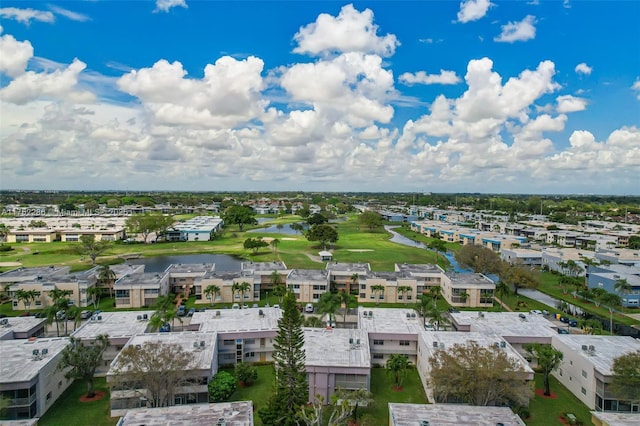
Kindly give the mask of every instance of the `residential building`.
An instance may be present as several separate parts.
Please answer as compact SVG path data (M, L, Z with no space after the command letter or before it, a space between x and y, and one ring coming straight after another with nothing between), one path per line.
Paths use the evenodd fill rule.
M203 332L215 333L217 337L217 365L223 365L234 364L238 362L272 362L273 342L278 330L278 321L282 316L282 309L264 307L259 308L207 310L203 312L195 312L187 329Z
M103 361L96 369L96 376L105 376L109 369L112 362L132 337L149 331L149 320L154 311L120 311L116 312L102 312L98 314L94 314L89 320L84 322L77 330L72 333L73 337L89 342L95 340L98 335L107 335L109 343L102 356Z
M483 274L469 273L446 273L442 275L441 286L441 294L446 301L453 306L464 307L486 307L488 308L493 307L493 299L495 288L495 283Z
M210 241L216 233L220 232L225 222L220 217L206 216L197 216L188 220L174 224L175 225L166 232L166 239L170 241Z
M583 403L592 410L603 411L635 413L640 416L639 404L621 400L611 391L611 383L613 379L613 363L616 358L622 355L640 350L640 341L628 336L580 335L555 335L552 339L552 346L564 354L561 365L552 374Z
M185 405L155 408L140 408L127 410L125 415L118 422L117 426L154 426L177 425L248 426L254 426L252 401L236 401L230 402Z
M298 303L314 303L318 302L322 294L329 289L328 270L313 270L293 269L289 274L286 279L288 289L292 291L295 295Z
M39 339L33 338L24 340L0 340L0 395L8 404L3 415L10 420L28 419L42 417L74 380L63 377L68 370L57 370L62 350L70 343L68 338Z
M605 290L610 293L619 294L623 306L628 307L640 307L640 266L628 266L621 264L613 264L608 266L601 265L591 268L587 279L589 288L600 288ZM621 291L615 287L620 280L625 280L631 288L627 291Z
M512 248L510 249L501 249L500 258L508 263L522 265L534 268L542 268L542 252L538 250L525 249L519 248Z
M345 390L370 389L371 365L371 358L367 333L358 329L329 329L308 328L304 330L304 349L306 356L305 365L309 387L309 402L313 402L316 395L320 395L327 404L331 401L331 397L338 387Z
M523 370L523 379L532 383L534 379L534 372L525 358L512 346L502 337L492 334L488 334L477 332L470 332L466 333L441 331L421 331L419 334L418 347L417 370L428 398L431 403L440 402L457 402L455 401L437 401L430 383L431 359L435 356L438 351L451 349L455 345L465 345L473 342L483 347L493 347L505 353L509 359L515 361L519 367Z
M0 340L27 339L34 337L42 337L45 333L47 319L43 318L37 318L34 316L28 316L26 317L8 317L0 319Z
M370 275L371 271L370 265L367 263L346 263L334 261L326 263L326 269L329 274L329 281L330 285L335 285L335 288L339 291L346 291L352 294L359 294L359 283L364 280Z
M591 420L594 426L637 426L639 421L638 414L632 413L624 413L604 412L592 411L591 413L592 415Z
M418 349L417 345L419 332L423 329L423 320L417 316L416 312L412 309L378 308L370 308L358 307L358 329L367 333L371 352L371 362L375 364L384 365L391 354L405 354L411 362L416 363Z
M389 426L427 426L431 425L438 426L494 426L498 425L509 426L525 426L525 422L508 407L480 406L470 406L459 404L431 404L427 405L415 404L389 403Z
M172 390L169 399L169 405L180 405L208 403L209 398L207 385L210 379L217 371L217 349L215 333L210 333L187 331L176 333L160 333L137 335L132 337L125 346L123 350L129 347L143 349L145 342L159 342L165 344L172 344L181 346L182 350L190 354L192 361L188 370L183 371L183 377L189 382ZM146 388L139 388L140 384L127 382L125 369L121 369L121 352L113 361L107 374L107 382L110 387L110 395L111 417L126 415L127 410L133 408L145 408L150 396Z
M158 297L170 293L170 276L168 272L160 273L147 273L145 272L126 275L116 280L113 286L116 308L146 308L154 305Z
M519 352L524 355L523 345L527 343L537 343L550 344L552 337L557 336L557 326L540 314L509 312L483 312L463 311L449 314L454 330L464 332L478 332L482 334L493 336L500 336Z

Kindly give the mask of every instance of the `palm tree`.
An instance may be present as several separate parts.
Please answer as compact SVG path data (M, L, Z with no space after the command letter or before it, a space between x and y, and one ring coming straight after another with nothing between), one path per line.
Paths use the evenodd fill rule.
M340 308L341 304L341 300L339 295L333 293L327 292L322 294L317 304L317 309L319 313L323 314L327 314L330 323L335 315L335 312Z
M625 296L633 291L633 286L624 278L622 278L615 281L614 286L614 291L615 291L621 294L624 299L624 295Z
M385 367L388 373L393 376L394 380L394 387L398 390L402 388L402 383L407 371L411 367L411 363L405 355L399 354L392 354L387 360Z
M109 288L110 293L110 297L113 298L113 286L115 281L117 277L116 273L106 264L98 265L97 279L100 285L100 288Z
M462 302L463 303L466 305L466 303L470 295L465 289L464 291L458 294L458 296Z
M423 327L426 327L426 318L428 313L430 309L429 304L430 306L430 301L428 295L423 294L418 297L418 302L414 305L414 309L423 319Z
M73 330L75 331L77 327L77 326L81 321L81 315L82 309L79 307L74 305L72 306L71 306L67 309L65 314L67 319L72 319L73 321Z
M587 257L581 256L580 258L581 262L585 265L585 288L588 287L588 282L589 272L591 267L599 265L599 262L595 259Z
M14 297L17 301L19 305L21 301L25 305L25 309L26 307L27 291L23 289L19 289L14 292Z
M384 299L384 296L385 286L380 284L376 284L378 285L373 285L371 286L371 290L376 300L376 305L378 305L380 299Z
M218 295L219 295L221 291L219 286L215 285L210 285L205 288L204 292L205 296L210 302L211 306L213 306L213 302Z
M283 298L287 291L284 285L280 284L273 288L273 295L277 297L280 304L284 303L283 302Z
M242 299L244 302L245 296L251 290L251 286L248 282L244 281L239 285L239 290L242 296Z
M440 330L444 327L441 325L449 323L449 320L444 316L442 311L435 306L428 310L426 316L431 317L431 323L435 325L435 330Z
M319 317L315 316L309 316L304 319L304 325L305 327L318 328L322 328L323 326L322 321Z
M236 293L239 295L241 291L241 287L240 283L234 282L231 289L232 291L232 300L234 300L235 302L236 297Z
M275 254L277 255L277 249L280 242L280 240L276 238L275 238L271 240L270 245L272 248Z
M435 308L439 297L441 294L441 287L439 286L433 286L429 288L429 294L430 296L433 300L433 307Z
M496 284L495 291L497 295L499 295L501 302L504 297L510 293L510 289L509 285L505 282L501 280L499 280Z
M65 290L54 287L54 289L49 292L49 296L52 301L51 307L53 312L53 316L56 322L57 335L59 336L59 321L63 319L57 313L61 311L65 313L64 315L66 319L66 310L70 307L70 302L68 296L73 293L69 290ZM67 322L65 318L65 336L68 331L67 326Z
M350 278L351 284L349 291L350 294L358 294L359 292L359 290L357 286L359 278L359 277L358 273L353 273ZM355 293L354 290L354 286L355 288Z
M97 286L91 286L86 289L86 291L87 297L92 299L93 301L94 309L97 309L100 302L100 296L102 292L101 288Z
M397 295L402 297L403 302L406 306L407 301L406 294L412 292L412 286L402 285L397 287Z
M346 291L339 291L338 294L341 301L341 304L344 305L343 318L343 325L346 329L346 316L348 312L350 306L352 306L356 301L356 300L355 296Z

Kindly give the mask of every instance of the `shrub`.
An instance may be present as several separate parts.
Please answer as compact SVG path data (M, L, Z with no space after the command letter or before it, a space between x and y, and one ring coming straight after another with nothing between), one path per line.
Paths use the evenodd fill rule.
M237 380L241 383L247 385L251 385L258 378L257 369L245 363L237 363L235 369L235 375Z
M6 252L11 251L13 250L12 246L8 245L0 244L0 252Z
M235 391L237 387L236 379L232 374L226 371L220 371L214 375L208 386L209 397L211 402L220 402L227 401Z

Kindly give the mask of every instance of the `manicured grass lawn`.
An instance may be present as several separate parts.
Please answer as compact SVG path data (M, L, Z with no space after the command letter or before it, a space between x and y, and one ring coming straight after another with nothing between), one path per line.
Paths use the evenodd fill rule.
M582 421L584 425L592 425L590 410L567 389L553 377L549 377L551 381L550 386L551 392L558 396L554 399L541 397L537 395L531 400L530 407L530 417L524 421L530 426L542 426L561 425L559 418L567 413L571 413L575 415L578 421ZM543 374L537 373L535 376L535 383L536 389L544 389L543 380Z
M257 413L258 410L266 406L269 399L273 391L274 383L274 368L272 364L257 366L258 374L258 380L250 386L246 387L238 387L232 396L231 400L236 401L240 401L251 400L255 409L254 416L254 424L257 426L262 424Z
M75 381L44 415L37 423L41 426L107 426L116 425L118 418L109 418L109 396L108 387L104 378L96 378L95 383L95 389L106 392L106 396L98 401L88 402L80 402L80 397L86 393L86 383L82 381Z
M371 391L375 401L367 407L359 410L358 419L361 424L372 425L380 425L387 424L389 418L388 403L392 402L399 403L404 403L427 404L427 399L418 374L415 368L408 371L401 391L394 390L394 386L393 377L388 374L386 369L382 368L371 368Z
M560 276L548 272L544 272L540 274L541 283L538 290L558 299L562 299L571 304L575 305L588 312L590 312L605 318L609 318L609 312L607 308L601 306L597 307L592 303L585 301L580 297L576 298L570 295L564 295L558 283ZM617 322L628 325L635 325L640 324L640 321L638 321L626 316L619 312L614 312L613 317L614 321Z

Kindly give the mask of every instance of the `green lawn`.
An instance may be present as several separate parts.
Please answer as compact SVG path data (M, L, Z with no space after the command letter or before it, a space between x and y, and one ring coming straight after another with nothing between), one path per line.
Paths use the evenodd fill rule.
M82 381L78 381L74 382L37 423L41 426L85 426L89 425L96 426L111 426L116 424L118 419L109 417L109 396L108 387L104 378L96 378L95 383L95 389L106 392L106 396L100 400L91 402L80 402L80 397L86 393L86 383Z
M258 373L258 378L256 382L250 386L246 387L239 387L233 394L231 399L234 401L243 401L248 400L253 401L253 405L255 409L254 424L257 426L262 424L257 414L257 410L266 406L268 400L273 392L274 382L274 369L272 364L264 365L256 366Z
M582 421L584 425L592 425L590 410L567 389L553 377L551 377L550 390L558 396L554 399L541 397L537 395L531 400L530 407L530 417L524 421L529 426L544 426L559 425L564 424L558 419L567 413L571 413L575 415L578 421ZM537 373L535 376L535 383L536 389L544 389L543 380L543 374Z

